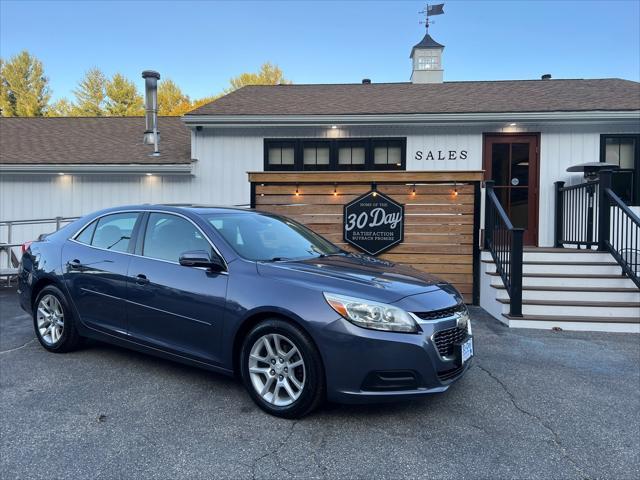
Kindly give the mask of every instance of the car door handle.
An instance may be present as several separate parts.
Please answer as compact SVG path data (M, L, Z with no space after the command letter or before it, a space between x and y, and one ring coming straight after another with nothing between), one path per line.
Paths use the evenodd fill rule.
M146 275L142 274L138 274L135 278L138 285L144 285L149 283L150 282Z
M70 269L78 269L82 267L83 266L81 262L77 259L73 259L75 260L68 261L67 264Z

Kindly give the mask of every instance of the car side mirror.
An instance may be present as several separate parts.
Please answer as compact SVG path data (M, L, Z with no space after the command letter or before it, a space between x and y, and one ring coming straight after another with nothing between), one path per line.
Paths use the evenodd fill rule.
M179 264L183 266L192 267L202 267L211 269L213 271L222 271L225 269L225 265L220 257L216 255L212 256L205 250L195 250L193 251L188 251L181 254L179 258Z

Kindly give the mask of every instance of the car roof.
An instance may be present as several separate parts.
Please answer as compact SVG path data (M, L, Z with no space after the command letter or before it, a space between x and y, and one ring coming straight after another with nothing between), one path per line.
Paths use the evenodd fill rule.
M217 206L194 204L186 204L169 203L165 204L147 204L127 205L110 208L102 211L116 213L120 211L141 210L160 210L174 212L187 212L198 215L209 214L225 214L240 213L251 214L262 213L248 208L236 207Z

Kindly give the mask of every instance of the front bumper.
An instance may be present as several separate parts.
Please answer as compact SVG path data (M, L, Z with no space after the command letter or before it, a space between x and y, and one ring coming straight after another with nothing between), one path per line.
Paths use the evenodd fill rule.
M462 364L459 349L454 349L444 355L440 354L433 339L435 333L459 327L457 316L420 322L421 332L413 334L378 331L359 327L341 318L327 325L322 332L323 355L326 371L328 400L344 403L365 403L416 397L445 391L465 373L471 363L471 358ZM466 333L456 339L465 341L472 337L470 327L465 325Z

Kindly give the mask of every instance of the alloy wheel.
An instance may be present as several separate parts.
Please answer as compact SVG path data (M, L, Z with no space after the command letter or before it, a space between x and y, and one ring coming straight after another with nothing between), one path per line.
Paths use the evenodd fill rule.
M285 336L278 334L266 334L256 340L251 349L248 361L249 371L251 382L256 392L267 402L273 405L282 407L291 405L299 398L303 391L305 385L306 373L304 361L300 352L293 342Z
M48 294L40 299L37 308L37 323L38 331L44 343L50 346L56 345L61 339L64 329L64 314L61 303L54 295Z

